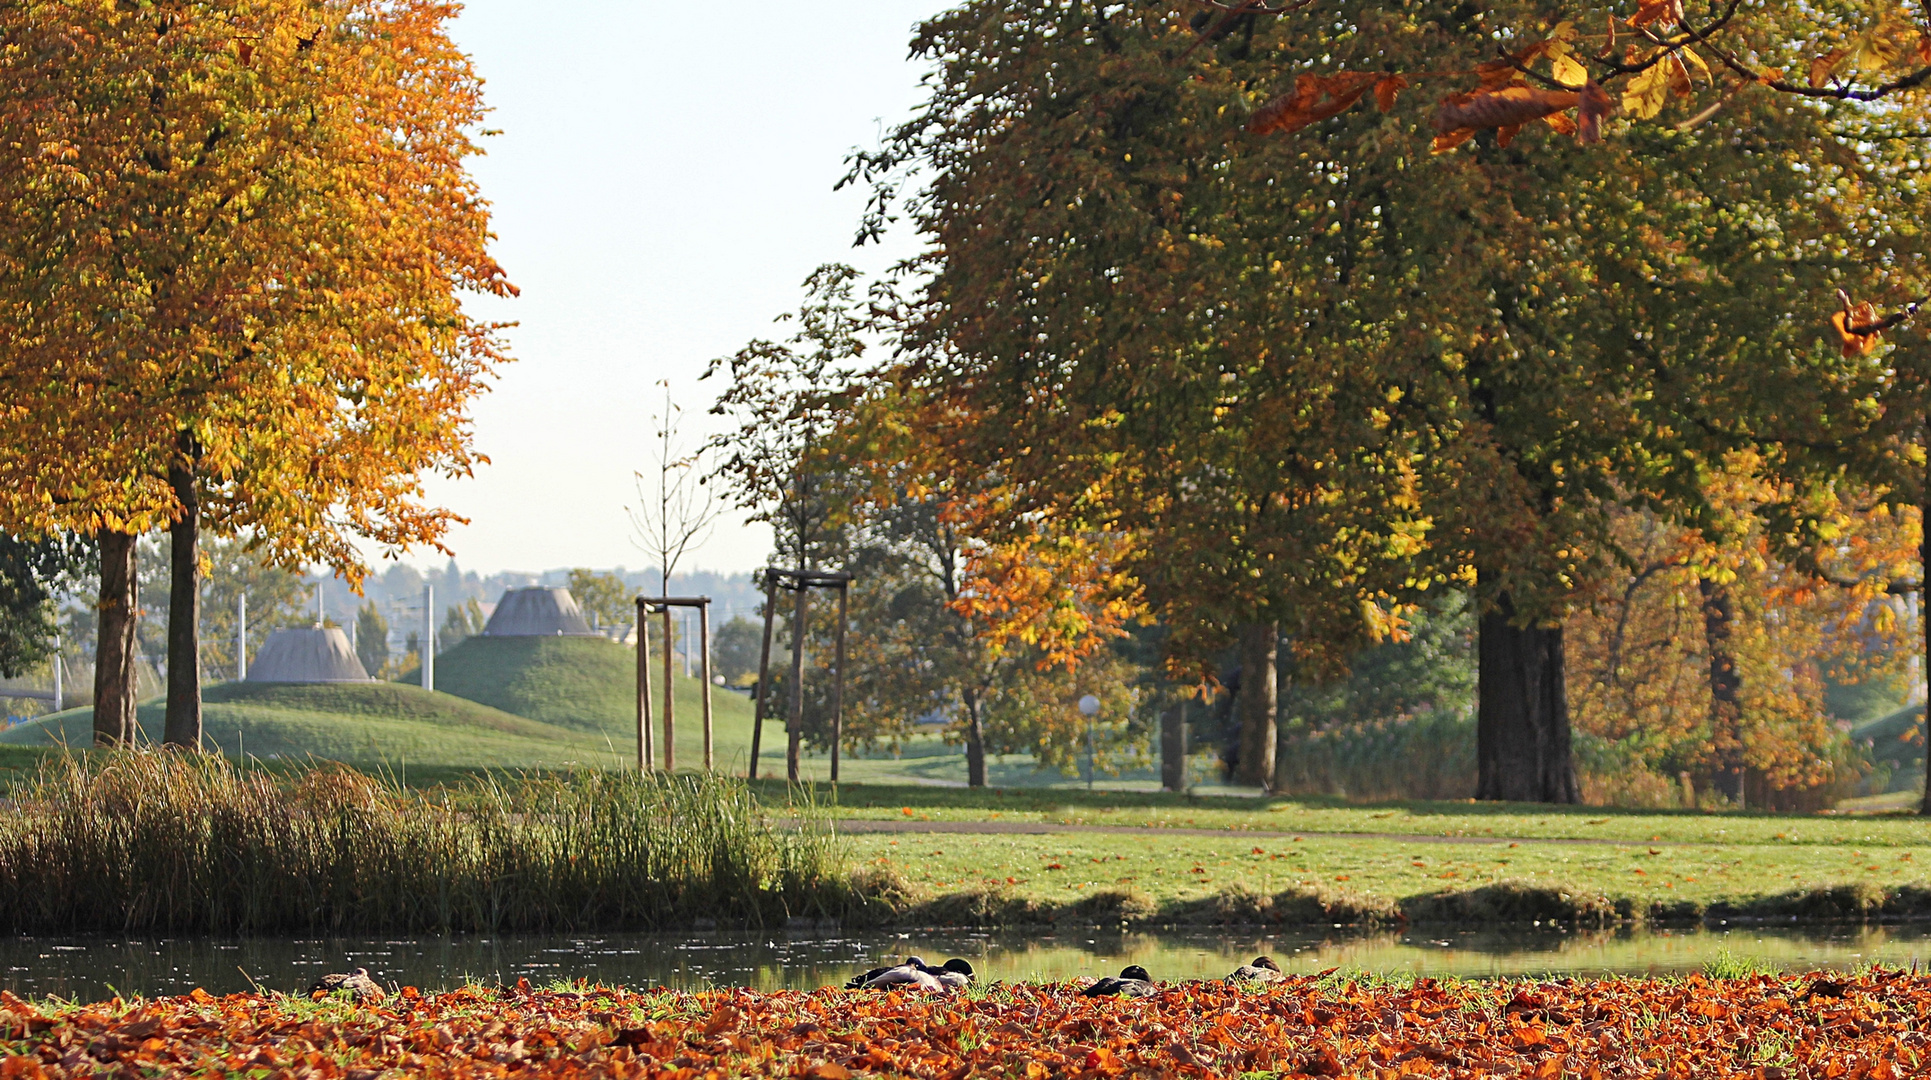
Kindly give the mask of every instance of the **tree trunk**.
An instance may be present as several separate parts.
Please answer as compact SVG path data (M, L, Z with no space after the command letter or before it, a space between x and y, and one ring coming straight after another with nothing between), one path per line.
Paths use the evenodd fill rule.
M194 473L179 457L169 467L169 481L179 507L179 516L170 528L171 549L167 692L164 745L197 751L201 748L202 718L198 657L199 584L198 575L198 526L199 510Z
M1715 766L1714 781L1717 790L1741 808L1744 797L1744 770L1740 726L1741 711L1740 706L1741 676L1737 667L1732 638L1735 605L1727 586L1706 579L1699 581L1709 666L1711 736Z
M1571 755L1571 738L1565 686L1563 633L1560 627L1515 627L1512 597L1503 593L1493 610L1483 613L1479 626L1478 663L1478 799L1573 804L1581 801Z
M103 530L97 535L100 552L100 591L97 619L97 646L95 667L94 746L105 748L131 743L137 731L136 710L136 535Z
M1271 790L1274 784L1277 731L1277 668L1278 626L1272 622L1243 625L1241 630L1240 653L1241 659L1239 711L1241 720L1239 756L1235 781Z
M1926 497L1921 509L1921 522L1919 615L1925 646L1923 673L1927 681L1927 686L1931 688L1931 474L1926 479ZM1924 714L1922 738L1920 744L1924 751L1924 772L1925 782L1921 805L1921 815L1931 816L1931 693L1928 693Z
M1161 760L1163 789L1179 792L1187 789L1186 701L1182 700L1170 704L1161 714Z
M967 688L962 691L962 701L966 714L966 751L968 762L968 788L984 788L987 784L987 775L980 698L975 689Z
M790 701L787 725L787 782L796 783L800 780L800 756L803 721L803 667L807 613L807 591L802 578L803 570L801 566L799 578L794 581L796 592L792 634L792 650Z

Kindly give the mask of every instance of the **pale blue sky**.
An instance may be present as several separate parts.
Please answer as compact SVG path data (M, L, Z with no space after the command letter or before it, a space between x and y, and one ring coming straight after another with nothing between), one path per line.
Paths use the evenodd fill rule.
M729 4L548 0L471 0L454 31L485 79L495 135L474 170L495 208L498 257L523 292L517 301L477 305L479 315L521 322L509 338L518 360L475 408L477 445L494 460L469 481L432 483L432 497L473 520L448 540L464 567L489 570L648 564L632 543L624 504L633 498L632 470L647 467L658 379L668 378L695 425L705 425L714 385L695 381L709 359L773 332L772 317L797 305L803 278L821 262L843 260L878 269L888 257L849 247L863 196L831 189L852 146L869 146L918 100L921 69L906 60L913 24L944 6L937 0L742 0ZM768 531L727 517L690 565L735 570L757 566L769 547ZM405 562L440 562L433 553L415 552Z

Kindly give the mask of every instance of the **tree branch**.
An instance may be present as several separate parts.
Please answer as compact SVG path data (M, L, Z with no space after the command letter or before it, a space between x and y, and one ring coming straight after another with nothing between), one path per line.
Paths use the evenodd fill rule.
M1879 333L1899 325L1915 317L1926 303L1931 301L1931 294L1908 303L1902 310L1895 312L1873 323L1846 326L1844 332L1859 336L1867 336ZM1848 313L1852 306L1849 295L1840 289L1839 294Z
M1707 48L1726 66L1736 73L1776 91L1816 99L1829 99L1865 102L1874 101L1899 91L1913 89L1931 80L1931 64L1911 74L1870 89L1860 90L1851 85L1832 87L1814 87L1792 83L1780 77L1771 80L1765 73L1753 70L1709 39L1709 35L1717 31L1728 18L1727 13L1725 19L1701 31L1691 25L1686 16L1681 24L1689 37ZM1735 11L1734 1L1730 13Z

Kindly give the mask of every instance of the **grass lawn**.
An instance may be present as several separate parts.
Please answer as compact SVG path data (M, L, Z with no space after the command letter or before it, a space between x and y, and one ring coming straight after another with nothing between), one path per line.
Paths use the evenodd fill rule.
M847 836L849 854L859 865L894 869L922 892L934 895L980 888L1005 889L1036 903L1065 907L1103 890L1132 890L1166 910L1237 885L1266 896L1296 888L1398 901L1423 894L1513 881L1631 901L1637 909L1688 902L1702 908L1723 900L1738 903L1815 886L1860 883L1931 888L1931 835L1918 846L1862 849L1821 845L1688 844L1664 846L1513 842L1444 844L1311 836L1298 840L1136 833L1039 835L875 834Z
M432 694L415 687L379 683L296 685L230 683L211 685L204 690L204 731L208 742L226 754L272 761L318 758L395 771L418 765L498 768L604 766L614 760L605 744L581 732L540 723L445 694ZM92 709L81 708L45 717L0 733L0 744L11 750L89 746L92 735ZM158 743L162 733L164 704L152 699L137 711L144 738Z
M900 821L960 821L1045 822L1074 825L1166 827L1291 833L1385 833L1439 837L1606 840L1638 844L1658 842L1764 846L1774 851L1809 846L1913 847L1931 845L1931 820L1908 813L1890 816L1810 815L1633 810L1454 801L1354 804L1331 798L1261 798L1067 789L989 789L973 791L910 785L843 784L834 792L821 784L814 796L840 818ZM784 785L771 781L759 789L766 802L785 800Z

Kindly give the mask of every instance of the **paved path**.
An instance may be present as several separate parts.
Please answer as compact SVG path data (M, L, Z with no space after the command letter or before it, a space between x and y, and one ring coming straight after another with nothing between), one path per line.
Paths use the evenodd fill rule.
M1091 834L1276 839L1308 838L1376 840L1444 844L1496 844L1519 843L1558 844L1593 846L1675 846L1681 842L1624 840L1605 838L1550 838L1495 836L1460 836L1402 833L1245 830L1178 827L1074 824L1036 821L944 821L857 819L836 819L836 831L851 834L1006 834L1010 835Z

